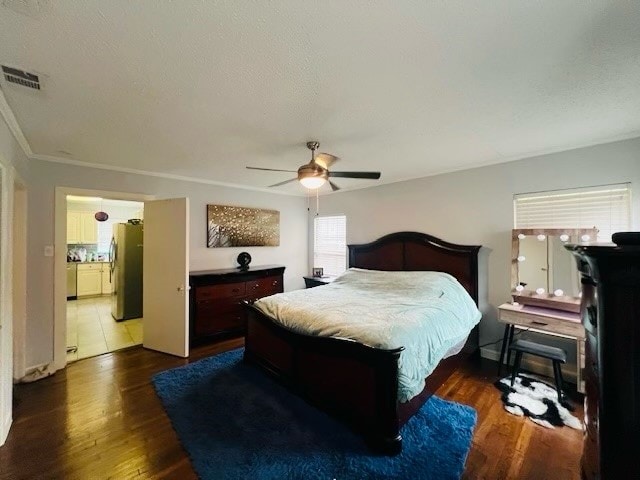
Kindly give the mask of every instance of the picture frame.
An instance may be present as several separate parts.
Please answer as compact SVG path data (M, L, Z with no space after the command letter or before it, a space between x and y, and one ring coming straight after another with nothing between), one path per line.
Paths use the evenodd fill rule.
M312 276L318 278L323 276L323 268L321 267L314 267L312 270Z

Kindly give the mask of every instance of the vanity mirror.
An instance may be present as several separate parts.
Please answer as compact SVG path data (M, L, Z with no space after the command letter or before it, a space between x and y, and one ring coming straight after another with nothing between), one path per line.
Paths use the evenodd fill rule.
M513 229L512 234L512 265L511 274L512 294L514 301L518 303L550 308L578 313L580 309L580 278L574 261L569 253L563 246L568 243L582 243L596 241L598 229Z

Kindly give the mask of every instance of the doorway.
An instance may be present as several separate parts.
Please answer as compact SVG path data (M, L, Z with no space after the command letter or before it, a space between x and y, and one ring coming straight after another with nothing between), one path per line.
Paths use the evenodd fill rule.
M53 362L47 366L45 374L50 374L65 367L67 362L67 205L67 195L95 197L138 202L144 202L145 231L143 269L143 347L181 357L188 357L189 329L188 315L189 233L189 198L156 200L150 195L60 187L56 187L54 221L55 225L54 266L54 348Z
M66 340L67 363L74 361L142 344L143 340L142 311L142 267L144 202L78 195L66 195L67 234L66 245L67 269Z

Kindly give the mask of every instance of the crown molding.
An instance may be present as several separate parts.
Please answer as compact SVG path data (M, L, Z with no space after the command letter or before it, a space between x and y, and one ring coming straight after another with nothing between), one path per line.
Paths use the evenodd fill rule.
M265 193L289 196L300 196L300 194L280 191L259 187L255 187L244 185L217 181L194 177L171 174L144 170L98 163L88 162L48 155L40 154L32 154L30 158L36 160L98 169L161 178L196 183L260 192Z
M0 112L17 142L20 146L26 156L30 158L33 154L32 150L27 140L22 131L12 110L7 101L2 89L0 89Z

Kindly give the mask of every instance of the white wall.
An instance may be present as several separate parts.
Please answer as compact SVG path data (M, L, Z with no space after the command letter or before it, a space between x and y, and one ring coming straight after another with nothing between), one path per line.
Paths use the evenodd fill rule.
M31 367L49 363L53 358L53 293L54 259L43 255L44 245L54 245L54 197L55 187L80 188L153 195L157 198L189 197L191 212L190 269L195 270L233 267L238 253L246 249L252 256L252 265L271 264L285 264L285 289L290 290L304 287L302 276L307 273L307 223L306 198L296 197L147 176L30 160L30 178L28 198L29 236L28 283L27 366ZM280 247L254 247L210 249L206 247L206 206L210 203L275 209L280 211Z
M501 339L502 328L496 321L496 307L510 298L510 270L511 230L513 226L513 194L520 193L627 182L632 182L633 214L633 229L640 230L640 138L536 157L523 160L348 192L340 192L320 197L320 215L347 214L347 243L365 243L391 232L409 230L428 233L454 243L483 245L480 256L480 307L484 314L480 329L481 344ZM312 233L312 217L309 228ZM489 348L500 348L498 344Z

